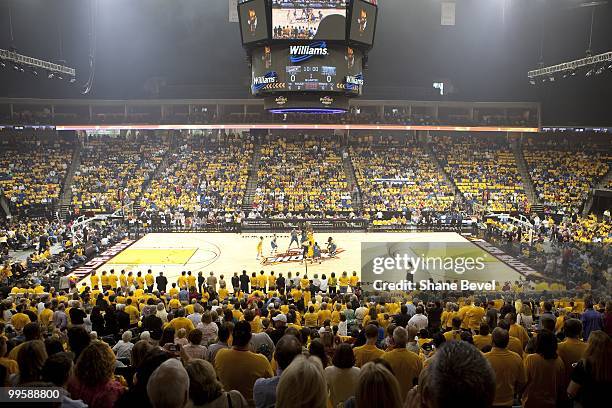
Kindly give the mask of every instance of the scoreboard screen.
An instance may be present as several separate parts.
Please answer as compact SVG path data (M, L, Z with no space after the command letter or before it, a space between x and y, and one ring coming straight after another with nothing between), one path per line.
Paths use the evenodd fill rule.
M333 40L344 41L345 37L347 6L346 0L272 0L272 38L290 40Z
M363 85L362 62L362 51L345 46L328 46L324 41L314 42L309 45L269 46L254 50L252 54L252 73L251 88L253 95L291 91L308 91L337 92L355 95L359 95Z
M373 46L378 7L365 0L353 0L352 10L352 14L350 18L349 41L357 42L369 46Z
M243 46L244 45L251 44L267 40L268 38L268 23L266 1L264 0L249 0L238 5L238 12Z

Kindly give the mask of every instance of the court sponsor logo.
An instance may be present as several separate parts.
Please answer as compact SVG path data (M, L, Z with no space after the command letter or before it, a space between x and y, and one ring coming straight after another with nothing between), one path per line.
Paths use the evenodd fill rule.
M86 277L120 253L131 246L135 241L133 240L123 240L87 262L83 265L75 269L69 276L73 276L80 280Z
M270 265L274 265L290 263L300 263L304 261L303 248L291 248L285 252L266 257L261 260L261 264L265 266ZM313 259L314 262L323 262L328 261L332 259L339 259L338 254L345 252L345 250L341 248L337 248L335 253L332 256L327 249L322 249L320 258Z

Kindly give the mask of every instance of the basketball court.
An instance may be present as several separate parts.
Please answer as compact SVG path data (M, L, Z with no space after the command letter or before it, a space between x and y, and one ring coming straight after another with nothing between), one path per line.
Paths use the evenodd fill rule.
M522 280L521 273L457 233L451 232L395 233L345 233L315 232L314 238L323 248L320 261L304 263L301 249L295 244L289 249L290 234L277 234L278 249L275 254L270 253L273 234L237 233L149 233L97 268L98 272L109 269L142 272L152 269L155 275L161 271L166 275L170 283L175 282L182 271L201 272L207 277L212 270L217 277L223 274L228 285L234 272L241 273L244 269L249 274L263 270L267 273L273 271L287 276L287 272L307 272L309 277L335 272L338 277L344 270L351 274L355 270L360 277L362 266L370 262L367 250L362 257L362 243L373 243L391 256L412 246L412 252L418 247L419 254L453 256L482 256L487 267L484 271L468 272L460 276L416 273L414 279L432 279L436 281L463 279L479 282L495 280L499 282ZM337 246L336 255L329 255L324 244L331 236ZM264 237L263 258L257 259L257 245L260 236ZM443 243L446 249L440 249Z

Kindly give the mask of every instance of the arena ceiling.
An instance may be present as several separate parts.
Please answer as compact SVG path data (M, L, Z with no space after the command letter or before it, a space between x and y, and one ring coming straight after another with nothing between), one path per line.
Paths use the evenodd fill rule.
M370 52L364 97L370 99L437 99L431 83L439 80L450 81L456 92L442 98L458 100L504 101L517 100L543 102L544 124L611 124L612 69L598 76L586 78L580 73L575 77L535 86L529 85L526 76L528 70L537 67L542 49L543 62L547 65L583 57L588 46L591 17L590 7L577 7L583 2L576 0L457 0L456 25L452 27L440 26L440 0L381 0L375 48ZM237 24L228 22L228 0L98 0L95 35L96 61L94 86L87 98L122 99L155 97L192 98L243 98L248 96L249 74ZM0 48L14 47L24 54L55 61L62 60L77 69L78 79L74 85L5 68L0 71L0 97L55 97L78 98L89 73L90 40L89 0L3 0L0 4ZM596 8L591 47L594 53L612 50L612 2ZM13 23L11 37L9 19Z

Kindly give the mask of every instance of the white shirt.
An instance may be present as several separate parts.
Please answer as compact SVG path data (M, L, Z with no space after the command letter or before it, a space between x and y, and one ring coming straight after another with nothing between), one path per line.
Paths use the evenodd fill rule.
M428 327L428 319L425 315L421 314L415 314L408 322L408 326L413 326L420 330Z

